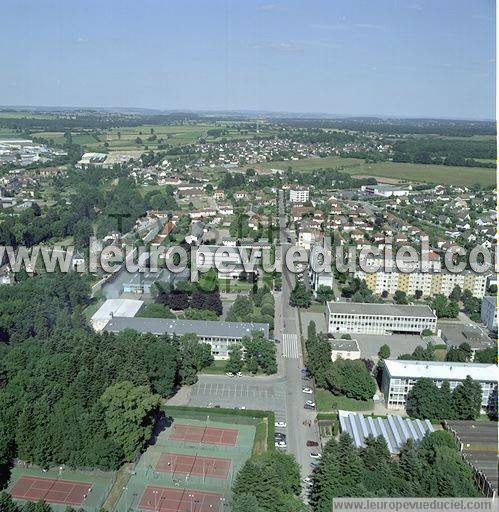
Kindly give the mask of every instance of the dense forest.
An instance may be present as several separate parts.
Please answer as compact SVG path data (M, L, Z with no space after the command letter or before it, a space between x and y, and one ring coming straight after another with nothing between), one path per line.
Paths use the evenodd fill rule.
M485 167L495 168L496 150L496 145L494 140L469 140L442 138L406 138L395 142L393 146L393 161L398 162L460 166ZM476 159L480 159L495 160L492 162L481 162Z
M474 486L472 470L460 455L456 443L447 431L438 431L426 435L420 445L415 445L412 441L408 441L397 459L392 457L383 438L367 438L365 448L356 448L348 434L341 434L339 440L332 439L325 447L320 464L313 476L313 485L310 497L314 512L331 512L331 500L336 497L473 497L479 495Z
M88 288L80 275L64 275L45 275L27 280L12 288L1 289L0 301L3 339L8 343L0 344L0 465L5 471L14 456L43 467L63 463L73 467L117 468L123 462L132 459L148 438L162 397L171 396L176 386L195 383L197 371L213 362L209 345L200 343L195 336L176 337L144 335L129 330L119 334L95 333L86 327L80 309L88 300ZM127 414L131 407L133 415Z

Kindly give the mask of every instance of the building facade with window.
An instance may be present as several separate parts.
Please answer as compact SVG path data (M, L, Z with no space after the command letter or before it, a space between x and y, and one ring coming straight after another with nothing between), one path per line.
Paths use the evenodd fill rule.
M381 390L383 391L387 407L393 409L404 409L406 404L408 394L417 381L422 378L431 379L439 388L444 381L448 381L451 391L468 376L479 383L482 389L482 409L485 410L493 398L497 396L498 367L493 364L463 363L432 361L396 360L388 360L384 362Z
M345 333L352 334L364 334L383 335L395 333L420 334L425 330L436 331L437 317L428 305L403 305L342 302L327 302L326 307L326 314L329 334L333 335Z
M212 354L215 359L228 359L230 346L241 341L243 337L249 336L255 331L261 331L267 340L269 336L269 325L265 323L226 322L220 321L185 320L150 318L133 317L129 318L115 316L111 318L103 330L109 332L120 332L126 329L131 329L141 333L150 333L156 335L174 335L181 336L187 334L195 334L200 341L210 345Z

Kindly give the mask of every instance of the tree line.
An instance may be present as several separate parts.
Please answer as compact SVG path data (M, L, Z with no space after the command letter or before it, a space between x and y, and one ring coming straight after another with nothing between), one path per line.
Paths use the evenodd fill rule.
M177 386L193 384L200 369L212 363L211 346L198 341L196 335L172 336L145 335L128 330L118 334L92 332L86 323L80 309L88 302L88 285L82 276L75 274L53 275L47 274L24 281L13 287L0 287L0 316L2 339L0 346L0 468L6 468L14 456L46 468L54 464L66 464L72 467L96 467L104 469L116 469L125 461L132 460L150 436L156 413L162 398L170 396Z
M419 445L410 440L402 449L398 458L392 457L383 437L375 438L371 436L365 440L365 447L356 448L348 432L341 434L339 440L333 439L326 444L319 467L314 472L310 500L314 512L330 512L332 500L337 497L474 497L479 495L474 487L472 470L458 452L456 443L449 432L439 431L427 434Z

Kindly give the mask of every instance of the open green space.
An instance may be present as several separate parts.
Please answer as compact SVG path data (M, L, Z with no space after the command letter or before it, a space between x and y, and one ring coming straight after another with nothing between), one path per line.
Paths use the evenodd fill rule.
M363 411L368 411L374 409L374 404L373 400L362 401L339 395L333 395L330 391L319 388L317 388L315 394L316 407L319 412L330 412L334 410Z
M406 181L435 183L436 184L470 186L476 184L484 186L493 186L496 181L496 174L495 169L489 168L467 167L389 162L367 163L361 159L349 158L343 158L336 156L321 158L313 158L294 161L277 161L264 163L261 167L270 168L286 169L290 167L295 171L311 172L317 169L332 168L353 175L361 175L390 178Z

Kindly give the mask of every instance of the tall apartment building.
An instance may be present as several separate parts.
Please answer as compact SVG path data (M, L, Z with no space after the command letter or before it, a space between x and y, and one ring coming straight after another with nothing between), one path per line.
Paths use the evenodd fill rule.
M431 379L439 388L444 381L448 381L451 391L468 376L479 383L482 389L482 409L486 409L490 402L497 394L498 367L493 364L463 363L432 361L396 360L385 360L384 365L381 388L388 408L397 409L405 408L408 393L419 379L424 378Z
M308 201L309 199L309 190L307 189L290 189L289 192L289 201L292 203L304 203Z
M428 305L403 305L342 302L327 302L326 309L328 332L333 335L342 333L355 334L366 334L381 335L397 333L418 334L427 329L435 333L438 318Z
M365 272L361 270L356 270L354 276L360 279L364 279L368 287L375 293L381 294L385 290L390 294L394 294L398 290L406 292L409 295L415 295L418 290L422 297L427 297L442 294L448 297L457 284L463 290L469 290L476 298L483 298L486 292L487 279L487 275L483 274L477 274L471 271L461 273L439 272L422 272L418 270L410 273L406 273L395 270L392 272L385 272L381 270L376 272Z

